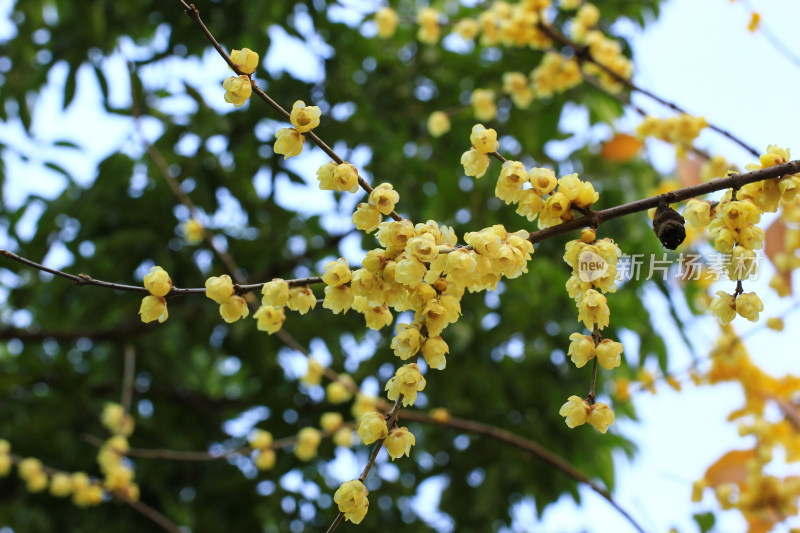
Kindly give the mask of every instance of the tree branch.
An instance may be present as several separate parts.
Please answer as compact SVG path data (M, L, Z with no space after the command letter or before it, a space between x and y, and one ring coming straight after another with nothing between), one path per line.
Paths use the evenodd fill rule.
M644 88L638 86L628 79L620 75L604 64L596 60L591 54L588 47L582 46L572 40L555 28L540 21L537 25L538 29L550 38L563 46L571 47L575 52L576 59L581 62L589 62L596 65L615 80L625 85L631 90L638 92L645 95L678 113L688 114L685 110L676 104L665 99ZM719 133L740 146L758 158L759 152L726 130L712 124L708 124L709 128Z
M578 482L586 485L606 500L641 533L646 532L631 515L617 503L610 493L568 462L535 442L498 427L470 420L451 417L444 421L435 419L427 414L416 411L404 412L404 419L445 426L487 436L529 452Z
M368 460L361 474L358 479L363 483L365 482L368 475L376 460L385 440L385 438L376 442ZM399 394L398 397L388 415L387 422L386 420L387 427L391 427L396 420L399 413L401 403L403 398L403 394ZM344 519L344 513L340 511L328 529L326 533L333 533Z
M197 9L193 4L188 4L183 0L177 0L179 4L183 7L185 14L198 26L209 41L219 54L226 62L231 69L239 75L250 76L240 71L234 64L229 56L203 22ZM287 120L290 120L290 113L265 93L256 83L251 77L250 80L252 89L255 94ZM337 154L319 137L312 131L302 133L313 142L335 162L339 164L346 162ZM373 188L359 175L358 182L361 188L368 194L372 192ZM394 210L388 215L396 221L403 220Z

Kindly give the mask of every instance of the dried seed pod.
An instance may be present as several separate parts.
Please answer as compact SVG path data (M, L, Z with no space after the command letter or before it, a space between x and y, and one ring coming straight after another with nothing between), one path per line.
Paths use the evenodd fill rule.
M653 220L653 229L664 247L673 250L677 248L685 239L686 235L684 217L664 203L659 205L655 213Z

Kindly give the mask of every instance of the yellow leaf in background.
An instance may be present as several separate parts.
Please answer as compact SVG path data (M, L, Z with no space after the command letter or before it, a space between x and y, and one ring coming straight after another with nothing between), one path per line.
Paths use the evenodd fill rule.
M601 156L608 161L615 162L626 162L636 158L643 145L642 141L630 135L622 133L617 133L607 142L603 144L601 151Z
M725 454L708 468L704 476L710 486L714 487L728 483L736 483L740 488L744 485L747 475L746 462L756 457L756 450L734 450Z

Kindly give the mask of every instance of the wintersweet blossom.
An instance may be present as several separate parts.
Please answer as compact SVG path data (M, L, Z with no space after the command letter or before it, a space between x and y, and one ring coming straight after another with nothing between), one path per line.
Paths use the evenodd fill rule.
M419 367L414 363L410 363L399 368L396 373L386 384L385 389L388 393L387 396L389 400L396 401L401 393L403 395L402 404L404 407L415 404L417 392L424 390L426 383L419 370Z
M361 418L358 430L358 434L363 444L368 445L385 438L389 432L384 415L377 412L366 412Z
M345 520L349 520L355 524L359 524L366 515L369 505L367 497L368 492L366 488L360 480L351 480L341 484L334 495L334 501L337 505L340 512L344 514Z
M393 460L404 455L408 457L410 453L411 446L415 445L415 436L405 427L400 427L390 431L384 442L384 446L393 462Z
M241 75L236 77L230 77L223 81L223 87L226 91L224 97L225 101L232 104L236 107L241 107L246 103L247 99L251 96L252 90L251 82L249 77L245 75Z

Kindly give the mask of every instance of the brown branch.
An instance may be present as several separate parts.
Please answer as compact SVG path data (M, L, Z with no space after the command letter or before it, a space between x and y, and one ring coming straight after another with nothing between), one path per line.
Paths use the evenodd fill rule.
M586 485L606 500L633 525L638 532L644 533L644 530L629 513L618 504L610 493L568 462L535 442L496 426L485 424L470 420L450 417L445 421L434 419L430 415L416 411L404 412L404 419L445 426L487 436L529 452L578 482Z
M179 4L183 7L185 13L201 30L206 37L219 54L226 62L231 69L239 75L249 76L241 71L235 66L230 57L203 22L197 9L193 4L188 4L183 0L177 0ZM253 92L266 103L286 119L290 119L290 113L263 91L251 77L250 80ZM337 154L319 137L312 131L302 133L313 142L335 162L339 164L346 162ZM359 174L358 179L359 186L369 194L373 189ZM394 210L388 215L397 221L403 220Z
M126 504L139 513L148 518L163 529L171 533L185 533L185 530L181 528L160 512L154 508L138 500L120 499Z
M368 460L358 480L364 483L368 475L376 460L385 440L385 438L376 442ZM391 427L396 420L399 413L401 403L403 398L403 394L399 394L398 397L389 413L386 421L387 427ZM333 533L344 519L344 513L340 511L328 529L326 533Z
M576 59L581 62L589 62L597 66L616 81L622 83L631 90L638 92L656 101L678 113L688 114L685 110L676 104L665 99L635 84L630 80L622 76L604 64L596 60L591 54L588 47L582 46L570 39L565 35L553 27L540 21L537 26L539 30L553 40L564 46L570 47L574 50ZM719 133L740 146L758 158L759 152L726 130L712 124L708 124L709 128Z
M755 182L800 172L800 160L793 161L743 174L735 174L729 177L718 179L692 186L624 204L599 211L591 211L588 215L529 234L529 239L533 244L574 230L586 227L596 227L607 221L656 207L661 203L675 203L721 190L732 188L739 188L744 185Z

